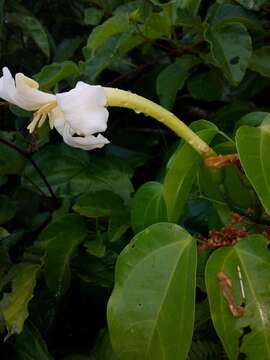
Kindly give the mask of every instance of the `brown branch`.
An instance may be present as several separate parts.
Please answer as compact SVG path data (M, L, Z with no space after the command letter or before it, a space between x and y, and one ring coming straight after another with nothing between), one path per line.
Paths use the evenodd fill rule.
M124 80L130 76L131 75L135 74L135 73L144 69L154 64L152 63L154 62L146 64L141 64L123 74L108 82L103 86L111 86L120 81Z
M52 198L53 198L55 207L58 207L58 200L52 189L51 185L50 185L45 176L37 164L33 159L30 154L29 154L25 151L21 149L12 143L3 139L0 139L0 143L1 143L7 146L16 151L26 159L31 162L31 163L43 181L47 188Z

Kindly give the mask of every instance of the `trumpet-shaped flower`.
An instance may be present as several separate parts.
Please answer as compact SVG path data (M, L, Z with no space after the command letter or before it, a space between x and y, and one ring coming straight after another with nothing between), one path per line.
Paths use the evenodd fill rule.
M55 127L58 132L62 135L64 140L68 145L88 150L102 147L109 142L106 138L99 134L96 137L94 134L105 131L107 127L108 112L105 107L107 101L104 89L100 86L92 86L82 82L78 82L75 88L67 92L61 93L55 95L46 93L39 90L39 84L33 80L20 73L16 74L15 81L7 67L3 68L3 75L0 79L0 97L11 103L16 105L27 111L35 111L32 122L28 126L29 131L33 132L37 125L39 128L45 121L48 115L49 123L51 128Z

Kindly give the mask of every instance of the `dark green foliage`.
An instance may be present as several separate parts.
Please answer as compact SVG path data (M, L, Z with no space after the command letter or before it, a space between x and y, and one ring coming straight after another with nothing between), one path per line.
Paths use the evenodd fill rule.
M31 136L26 129L32 114L4 102L0 105L0 360L138 360L257 359L269 359L270 327L269 255L270 213L270 127L269 106L270 68L269 18L270 4L269 0L174 0L68 0L0 0L0 50L1 66L8 66L13 73L22 72L38 81L42 90L53 93L70 90L79 81L130 90L155 101L173 112L183 120L220 155L237 154L240 162L223 168L208 168L190 145L179 140L171 131L151 119L129 110L111 109L106 136L112 143L91 153L66 146L56 131L50 131L47 123ZM229 305L243 307L245 312L238 317L233 315ZM227 288L216 277L221 271L227 276ZM229 301L225 292L231 288Z

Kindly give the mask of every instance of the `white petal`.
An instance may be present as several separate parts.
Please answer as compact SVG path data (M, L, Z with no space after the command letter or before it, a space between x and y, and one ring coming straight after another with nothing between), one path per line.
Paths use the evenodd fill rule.
M15 104L15 99L16 93L15 82L8 68L4 66L3 71L3 75L0 79L0 98L1 98L11 103Z
M68 145L85 150L91 150L96 148L100 148L109 143L107 139L100 134L96 137L97 136L90 135L85 137L73 136L76 133L65 120L64 115L60 108L61 107L57 107L48 113L50 122L56 129L63 138L63 139Z
M32 111L39 109L42 106L50 102L55 100L55 95L48 94L39 90L38 89L38 83L20 73L16 75L16 83L14 80L8 68L4 66L3 71L3 75L0 79L0 98L4 99L9 102L18 106L25 110Z
M64 126L63 136L64 142L73 147L79 148L85 150L92 150L96 148L102 148L104 145L109 143L109 140L104 137L100 134L99 133L97 137L93 135L89 135L85 137L73 136L74 134L73 130L70 127L66 122Z
M38 89L39 84L33 80L25 76L24 74L18 73L15 77L16 87L17 91L16 96L16 101L18 106L26 110L32 111L38 109L44 105L55 100L56 99L55 95L50 94L43 92Z
M63 135L65 122L64 115L60 108L58 107L56 107L48 113L49 121L51 129L54 127L55 127L58 132L59 132L62 137Z
M104 89L100 86L93 86L82 82L78 82L75 88L68 92L62 93L56 95L57 101L64 114L65 120L77 134L87 136L98 132L102 132L106 130L109 113L105 107L107 100Z

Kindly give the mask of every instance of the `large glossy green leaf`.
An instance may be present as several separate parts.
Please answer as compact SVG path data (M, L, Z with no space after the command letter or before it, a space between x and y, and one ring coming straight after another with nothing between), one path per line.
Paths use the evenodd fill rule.
M85 238L87 233L85 225L81 218L77 215L73 214L68 214L58 219L47 226L41 233L38 239L36 246L40 245L41 248L46 249L45 268L45 276L48 287L57 295L59 296L68 289L70 280L70 266L69 268L70 259L74 251Z
M259 48L253 51L249 64L249 68L259 73L263 76L265 76L270 77L270 47L266 45L266 47Z
M16 337L15 350L16 348L16 360L53 360L52 356L49 354L48 349L46 343L42 337L38 330L34 325L30 324L30 325L24 327L24 331L20 335Z
M201 158L189 144L185 143L179 146L169 163L167 173L164 182L164 196L167 206L168 220L172 222L177 222L183 211L189 193L195 178L197 169L202 160ZM216 126L212 126L207 129L198 131L198 135L207 142L211 141L217 133Z
M172 108L178 91L182 89L184 85L187 78L189 77L191 68L200 62L198 58L192 55L184 55L173 63L169 65L164 69L160 73L157 79L157 91L160 101L161 105L169 109Z
M270 255L266 241L262 236L254 235L247 238L243 239L236 245L232 247L219 249L212 254L208 262L206 270L206 282L210 305L212 319L216 330L222 342L230 360L235 360L239 358L240 354L248 359L259 359L266 360L270 358L270 314L269 310L270 306L269 293L270 261ZM231 280L234 304L241 305L244 301L245 305L243 316L237 317L233 316L225 299L217 277L218 272L223 272ZM242 274L245 299L242 298L241 286L239 276L237 269L238 265Z
M190 235L178 225L167 223L160 223L151 226L135 236L131 242L119 256L116 264L115 287L108 305L108 318L110 335L113 347L120 360L165 360L186 359L191 342L194 318L195 283L196 267L196 243Z
M251 38L245 26L241 24L235 23L233 24L211 26L205 34L206 40L210 43L212 55L217 64L222 70L230 83L236 85L240 83L244 76L252 53L252 49Z
M136 233L157 222L162 222L167 220L167 213L166 204L163 195L163 185L157 182L147 182L140 187L136 193L132 204L131 215L131 221L134 232Z
M241 126L236 133L236 143L241 163L248 178L255 190L260 200L268 214L270 214L270 166L269 157L270 135L270 122L267 118L260 126L256 128L249 126Z
M132 185L129 179L132 174L129 167L123 162L121 162L114 158L107 157L106 159L96 156L92 152L91 156L88 152L70 147L63 144L58 145L51 145L43 149L36 154L35 159L41 168L47 179L57 195L64 196L69 196L78 195L88 191L110 190L121 196L124 200L128 201L130 194L133 189ZM38 187L48 194L48 190L40 177L30 164L25 168L24 177L25 175L24 183L33 190L36 191ZM26 179L31 179L31 182Z
M22 332L25 320L26 320L29 314L28 309L28 305L33 296L34 289L36 284L36 279L38 274L40 270L40 265L27 263L20 263L12 268L10 274L6 275L11 279L11 292L5 293L0 303L0 313L4 320L6 327L8 331L8 336L15 334L19 334Z

